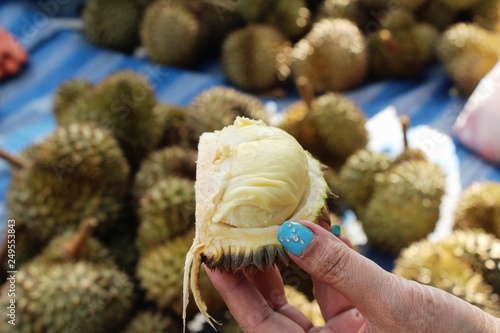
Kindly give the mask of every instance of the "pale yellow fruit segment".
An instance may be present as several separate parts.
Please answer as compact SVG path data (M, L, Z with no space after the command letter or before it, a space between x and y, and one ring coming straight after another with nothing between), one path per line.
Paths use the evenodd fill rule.
M220 175L214 185L219 187L212 190L216 193L213 199L215 210L211 221L217 223L224 223L240 228L263 227L282 224L297 208L308 186L308 178L309 165L306 153L296 140L290 140L290 136L285 132L277 128L266 126L263 122L238 117L235 124L215 133L219 147L216 154L217 159L212 166L214 174Z

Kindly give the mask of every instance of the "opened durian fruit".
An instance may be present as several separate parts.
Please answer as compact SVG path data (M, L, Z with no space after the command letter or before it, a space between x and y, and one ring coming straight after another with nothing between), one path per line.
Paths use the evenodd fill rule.
M215 320L210 316L198 285L201 264L205 263L208 268L229 271L265 271L274 264L287 264L289 260L283 248L278 241L276 235L282 223L287 220L316 220L326 211L325 203L329 190L323 175L321 164L302 148L295 138L279 128L265 125L264 121L238 117L233 124L215 132L206 132L200 137L195 188L196 206L196 234L192 245L186 256L183 293L184 301L184 322L186 318L185 313L191 288L196 303L201 312L212 326ZM258 167L254 164L258 160Z

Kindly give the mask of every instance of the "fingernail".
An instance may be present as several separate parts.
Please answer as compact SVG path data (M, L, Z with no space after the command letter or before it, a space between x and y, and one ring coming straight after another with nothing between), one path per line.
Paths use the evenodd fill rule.
M280 228L277 235L277 239L285 248L287 250L293 254L299 256L304 250L312 240L314 238L314 234L311 230L304 226L298 223L289 221L285 221Z
M341 226L337 224L335 224L331 226L331 232L336 236L340 236L341 234Z

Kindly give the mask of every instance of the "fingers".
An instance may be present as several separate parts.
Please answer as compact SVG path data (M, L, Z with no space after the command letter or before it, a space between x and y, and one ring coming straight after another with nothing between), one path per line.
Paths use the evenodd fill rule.
M366 324L364 319L357 309L352 309L341 313L327 322L323 328L316 327L307 333L359 333Z
M248 280L244 274L240 272L234 273L211 271L207 269L207 273L213 284L224 300L236 320L245 333L262 332L280 332L303 333L304 329L296 323L280 313L276 312L271 308L266 300L253 284Z
M381 302L394 297L399 297L398 290L393 284L392 274L387 272L373 262L353 250L340 239L321 227L305 220L301 225L294 226L291 230L297 229L296 233L299 237L299 242L294 243L290 257L317 281L323 283L343 295L353 306L358 308L363 313L369 313L375 311L380 312ZM279 237L286 239L293 239L280 229ZM282 243L288 251L291 242L282 241ZM311 231L312 235L302 229L304 226ZM306 241L302 248L298 245L302 240ZM329 316L340 310L340 307L334 310Z

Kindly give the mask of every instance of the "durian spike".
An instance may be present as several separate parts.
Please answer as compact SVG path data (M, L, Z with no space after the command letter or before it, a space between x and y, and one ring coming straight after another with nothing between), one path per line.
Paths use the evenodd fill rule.
M18 155L15 155L8 152L0 148L0 159L3 159L13 167L17 169L24 169L28 167L29 166L29 162L24 158Z
M202 263L201 259L202 245L195 243L194 242L186 256L186 260L184 268L183 285L183 311L182 315L183 319L183 332L186 333L186 319L187 315L186 312L189 301L190 292L189 287L190 286L195 302L199 309L201 314L202 314L213 329L217 331L215 324L221 325L222 324L208 314L207 306L202 297L200 288L199 287L199 276Z
M70 258L76 258L80 256L87 241L97 226L98 222L93 216L82 221L79 227L79 229L75 236L66 244L64 246L63 250L65 257Z
M297 89L301 98L305 103L307 106L309 112L312 108L312 104L314 99L314 93L313 88L308 78L304 76L301 76L297 78L296 83Z
M408 141L407 132L409 127L410 121L409 117L405 115L403 115L400 117L400 121L402 126L403 138L404 148L405 150L408 149Z

